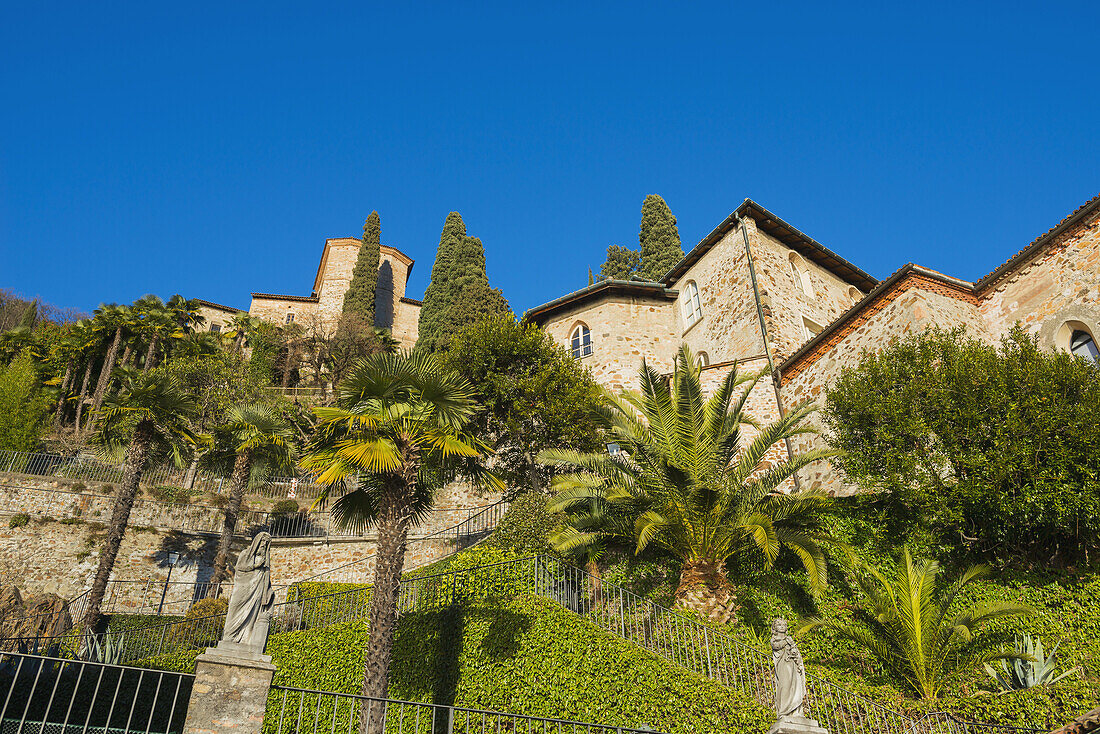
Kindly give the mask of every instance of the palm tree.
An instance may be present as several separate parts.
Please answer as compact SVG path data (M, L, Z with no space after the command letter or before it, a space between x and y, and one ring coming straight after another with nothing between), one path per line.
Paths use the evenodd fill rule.
M92 413L96 414L103 404L113 373L123 335L127 330L131 330L135 326L136 318L130 306L114 305L105 305L97 309L94 321L99 321L99 328L104 334L108 335L109 345L100 370L93 398Z
M293 441L295 433L290 425L270 406L259 404L236 405L229 411L226 425L220 430L229 445L233 463L230 485L229 500L225 508L223 529L214 563L212 579L214 597L219 593L221 583L225 581L230 550L243 497L248 487L277 471L294 465Z
M135 302L134 309L139 315L140 331L146 342L146 351L144 357L143 371L147 372L156 366L159 347L164 336L173 334L177 328L175 314L156 295L147 295Z
M144 374L132 368L119 368L120 385L118 391L106 399L99 416L102 423L97 437L109 453L124 450L123 477L116 491L112 514L103 545L96 574L88 598L83 624L86 633L94 633L99 622L101 602L119 550L143 473L152 461L167 457L180 464L185 445L194 445L203 439L188 427L188 421L197 411L198 405L169 376L157 371Z
M776 460L776 446L786 438L813 430L802 425L811 408L799 407L771 424L760 426L744 412L747 399L764 373L743 375L734 367L709 399L703 400L697 360L686 345L680 349L671 379L667 379L643 362L640 375L641 392L606 393L607 403L598 409L598 418L622 451L616 455L547 449L538 457L545 463L574 470L554 477L550 510L567 514L570 522L551 539L559 551L579 553L615 537L633 542L638 553L652 545L673 553L682 563L676 598L678 607L697 611L722 624L731 620L735 596L726 572L726 560L739 556L771 566L784 546L800 558L814 591L826 583L826 567L822 545L830 540L821 528L821 515L829 499L817 492L780 493L776 490L800 468L833 454L825 449L807 452L788 460ZM755 429L755 437L746 436L746 426Z
M242 352L245 344L249 336L254 332L261 320L252 316L245 312L241 312L233 316L230 322L230 329L225 332L225 336L234 340L234 348L238 353Z
M906 547L900 563L891 575L867 566L857 576L858 586L868 605L856 621L810 619L799 632L824 629L850 640L867 650L886 668L926 700L934 699L945 678L953 672L973 668L997 659L1014 658L1016 654L992 649L1001 637L982 633L982 628L993 619L1033 613L1032 607L1009 601L998 601L973 605L950 616L955 600L967 585L990 574L987 566L972 566L951 582L939 582L941 567L937 561L913 558Z
M187 299L179 294L175 294L169 298L166 308L171 311L176 322L177 328L183 335L194 331L207 320L201 314L201 305L197 299Z
M376 353L359 362L339 389L338 406L313 409L319 420L315 436L300 464L304 469L317 473L319 483L328 486L320 501L326 500L331 491L342 492L332 505L333 518L343 527L358 529L375 524L378 536L365 671L362 695L385 698L396 620L396 604L408 530L431 504L431 493L440 478L463 462L462 469L477 481L502 490L504 486L480 463L490 449L463 430L475 412L474 390L464 378L445 370L432 355ZM365 732L368 726L365 709L360 728Z

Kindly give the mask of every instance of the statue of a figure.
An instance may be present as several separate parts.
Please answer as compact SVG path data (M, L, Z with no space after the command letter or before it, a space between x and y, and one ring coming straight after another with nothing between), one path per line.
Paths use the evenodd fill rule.
M793 639L788 633L788 626L785 619L777 618L772 622L770 643L774 665L776 724L769 730L774 734L783 734L797 732L824 732L818 722L806 716L804 705L807 692L806 676L803 658Z
M255 536L249 546L240 553L235 565L234 583L222 637L223 641L251 647L261 653L266 640L270 616L274 603L274 593L271 582L270 565L270 533L262 532Z
M806 693L806 681L803 659L793 639L788 633L788 626L785 619L778 618L773 621L771 628L771 644L775 674L775 707L779 720L791 717L804 717L803 704Z

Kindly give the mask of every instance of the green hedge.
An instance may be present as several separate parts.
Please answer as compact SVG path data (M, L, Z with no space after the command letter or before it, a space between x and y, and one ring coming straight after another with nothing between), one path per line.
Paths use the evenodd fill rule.
M458 606L410 614L401 618L395 643L389 697L625 726L649 726L660 731L688 734L766 731L771 720L768 711L755 702L606 633L548 601L528 596L490 605ZM318 630L287 633L272 637L267 648L277 666L275 684L353 693L361 687L367 624L361 621Z

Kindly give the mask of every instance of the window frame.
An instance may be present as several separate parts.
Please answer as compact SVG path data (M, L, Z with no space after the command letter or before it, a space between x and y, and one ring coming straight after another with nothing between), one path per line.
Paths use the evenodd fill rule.
M681 300L682 317L686 328L690 328L703 319L703 312L701 302L701 296L696 281L690 280L685 285Z
M569 342L569 346L570 352L575 359L583 359L593 355L593 346L590 328L583 322L578 322L574 326L570 333Z

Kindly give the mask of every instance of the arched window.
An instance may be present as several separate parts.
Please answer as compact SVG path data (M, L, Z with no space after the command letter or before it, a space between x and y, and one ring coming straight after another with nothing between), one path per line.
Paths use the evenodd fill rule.
M801 289L806 296L810 297L814 297L814 292L808 269L800 256L792 252L789 256L790 267L797 287Z
M854 287L850 287L848 290L848 295L850 300L853 305L859 302L863 298L863 294L859 290Z
M1069 348L1070 352L1076 356L1087 357L1095 360L1100 359L1100 352L1095 341L1090 333L1085 330L1076 330L1071 333Z
M698 287L695 281L689 281L684 288L684 291L681 297L682 310L685 327L693 325L702 318L702 310Z
M584 323L579 323L574 328L570 337L572 355L579 360L592 354L591 336L589 328Z
M697 362L700 367L705 367L709 365L709 358L708 354L704 351L697 352Z

